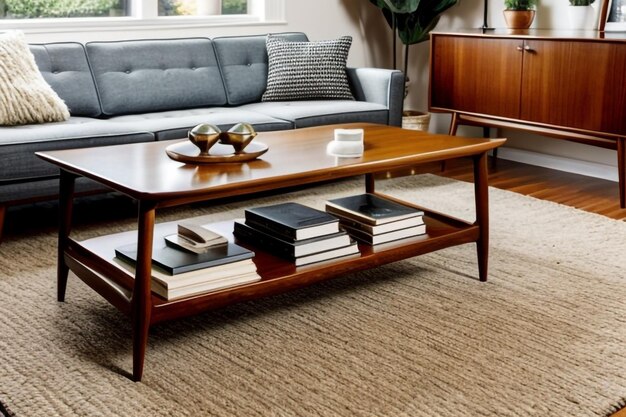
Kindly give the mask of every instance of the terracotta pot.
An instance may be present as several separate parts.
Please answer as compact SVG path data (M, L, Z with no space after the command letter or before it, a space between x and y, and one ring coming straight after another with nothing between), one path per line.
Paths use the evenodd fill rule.
M506 23L508 28L513 29L528 29L531 25L533 21L535 14L535 10L505 10L503 11Z

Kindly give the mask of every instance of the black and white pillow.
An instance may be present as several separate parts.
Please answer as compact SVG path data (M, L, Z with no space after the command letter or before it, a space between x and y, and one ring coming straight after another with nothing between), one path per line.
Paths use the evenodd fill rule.
M340 99L355 100L350 90L346 72L346 63L349 50L352 40L351 36L344 36L334 40L307 42L292 42L277 36L268 35L266 42L268 57L268 77L266 90L262 97L262 101L274 101L324 99Z

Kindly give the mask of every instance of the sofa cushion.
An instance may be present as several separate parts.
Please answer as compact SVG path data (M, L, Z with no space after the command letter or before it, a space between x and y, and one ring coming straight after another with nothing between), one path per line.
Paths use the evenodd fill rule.
M190 38L188 39L144 40L108 42L90 42L86 44L87 55L92 68L103 111L106 116L210 106L226 104L226 95L211 40L204 38Z
M235 36L214 38L213 41L219 64L223 77L229 105L237 105L261 101L262 96L266 88L268 69L268 61L266 45L266 35L256 35L254 36ZM279 33L280 37L290 41L299 41L304 42L309 41L304 33L295 32L291 33Z
M5 203L10 203L11 205L18 204L22 202L43 201L47 200L58 199L59 187L59 182L58 178L51 178L49 179L41 179L36 181L6 184L0 182L0 204ZM105 192L111 189L84 177L78 177L75 183L75 196L84 193Z
M68 121L38 125L28 125L9 127L0 127L0 184L8 182L20 182L58 174L58 168L38 158L33 153L39 151L90 147L150 141L154 141L154 135L150 132L131 130L125 125L102 120L78 117L71 117Z
M33 56L25 40L23 32L10 31L0 35L0 125L16 125L32 123L40 123L67 120L70 116L67 107L42 76L38 69Z
M83 45L78 43L51 43L47 44L30 44L30 49L34 56L37 66L46 81L66 104L72 116L97 117L101 115L101 111L92 75L87 60Z
M185 138L189 129L201 123L207 123L215 125L225 131L237 123L244 122L252 124L257 131L293 129L293 123L275 118L261 113L243 110L236 108L212 107L186 110L180 110L119 116L114 117L108 120L120 125L126 125L129 130L146 130L154 132L157 140L164 140Z
M353 99L346 73L346 63L352 38L346 35L335 40L311 42L291 42L279 36L268 35L266 43L268 55L268 71L267 88L262 97L262 101L276 101L322 99Z
M381 104L346 100L314 100L312 101L266 102L249 104L239 107L242 109L262 113L277 118L293 122L296 128L308 127L326 124L361 122L387 124L389 115L387 107Z

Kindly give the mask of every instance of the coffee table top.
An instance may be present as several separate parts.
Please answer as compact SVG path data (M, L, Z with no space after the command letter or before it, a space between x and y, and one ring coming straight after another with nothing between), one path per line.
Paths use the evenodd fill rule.
M39 157L58 166L64 170L92 179L139 200L170 201L190 202L328 180L356 175L383 171L407 165L479 154L502 145L506 139L486 139L432 134L383 125L356 123L270 132L260 132L254 141L266 143L270 149L258 159L249 162L200 165L190 165L171 160L164 151L173 141L154 142L43 152L36 153ZM327 143L333 139L335 128L364 128L365 153L359 158L340 158L326 154Z

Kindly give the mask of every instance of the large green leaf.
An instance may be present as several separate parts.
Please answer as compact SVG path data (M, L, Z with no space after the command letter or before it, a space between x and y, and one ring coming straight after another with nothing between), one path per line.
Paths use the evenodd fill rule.
M378 7L383 8L378 4L383 3L390 10L394 13L411 13L417 10L420 0L379 0L375 3L377 3Z
M457 3L458 0L421 0L416 10L411 13L400 13L395 15L397 23L398 34L403 44L410 45L425 41L429 38L429 33L437 24L442 13Z

